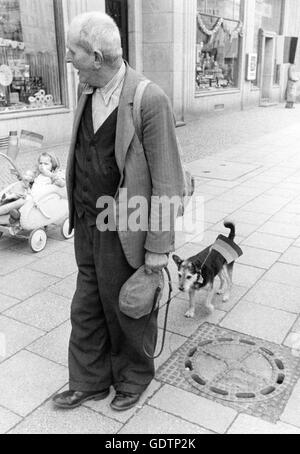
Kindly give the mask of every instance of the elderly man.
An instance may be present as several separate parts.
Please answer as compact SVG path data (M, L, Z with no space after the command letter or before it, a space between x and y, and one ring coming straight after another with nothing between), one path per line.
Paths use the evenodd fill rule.
M77 288L72 303L71 314L72 330L69 347L69 391L56 395L53 400L58 407L72 409L91 399L100 400L108 397L111 385L117 391L110 405L116 411L128 410L136 404L154 376L154 362L145 355L143 348L143 339L148 351L154 352L157 338L157 312L152 318L144 336L146 318L134 320L121 313L119 307L119 293L124 283L144 264L148 273L157 272L168 264L168 253L174 249L174 229L155 231L135 231L107 230L97 229L97 200L103 196L112 196L118 206L121 189L127 189L128 198L142 195L149 204L148 220L151 216L153 196L183 196L184 180L175 132L174 120L168 99L162 90L152 82L147 86L142 100L141 111L143 145L139 142L133 119L133 102L137 87L144 78L123 62L120 34L115 22L106 14L95 12L77 16L71 24L69 32L67 61L77 69L82 89L75 118L72 141L69 155L67 178L70 212L70 228L75 227L75 251L78 268Z

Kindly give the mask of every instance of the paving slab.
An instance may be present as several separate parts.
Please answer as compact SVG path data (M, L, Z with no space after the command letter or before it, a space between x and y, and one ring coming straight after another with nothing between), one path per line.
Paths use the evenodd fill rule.
M291 247L281 256L279 261L284 263L300 266L300 253L299 248L295 247Z
M267 213L271 215L273 215L284 207L288 202L286 198L272 197L264 196L260 196L255 199L247 204L244 205L243 209L246 211L251 211L261 213Z
M265 271L265 270L258 268L249 266L238 263L236 263L234 267L233 276L233 283L237 285L245 287L250 288L264 275Z
M64 386L68 379L68 372L66 368L26 351L22 351L17 354L0 365L0 404L18 415L25 417L39 406L59 389Z
M300 213L295 213L297 214L287 212L284 208L283 210L279 211L277 214L270 218L270 221L276 222L293 225L300 226ZM298 190L300 193L300 186Z
M217 210L217 211L206 208L204 214L204 221L206 222L215 224L223 219L228 215L227 211L223 210Z
M0 434L4 434L22 420L22 418L21 417L2 407L0 407Z
M257 227L262 225L269 219L270 219L271 214L259 213L255 213L252 211L247 211L243 209L241 209L236 211L232 216L231 214L231 218L237 225L237 229L240 222L243 223L252 224L257 226Z
M255 285L249 292L247 295L247 300L255 303L271 307L288 312L299 314L300 312L300 288L292 285L287 285L276 282L270 282L263 280Z
M206 230L202 236L196 237L192 240L193 245L194 243L199 244L197 253L208 246L209 246L214 243L217 238L219 232L225 235L225 236L228 235L229 231L223 227L221 231L217 232L212 230ZM241 244L244 239L244 238L237 235L235 239L236 244Z
M15 271L4 277L0 277L0 289L3 294L23 300L27 299L40 291L45 289L58 281L58 278L47 275L31 270L25 268Z
M238 259L237 263L263 269L268 269L280 258L281 254L275 252L259 249L252 247L242 245L243 255Z
M25 301L12 308L7 310L4 314L14 319L25 323L48 332L68 319L70 315L70 308L71 304L70 300L56 294L46 291L37 294Z
M232 288L231 293L229 300L229 301L224 303L222 300L223 296L221 295L215 295L214 300L214 305L216 309L227 312L231 311L241 299L248 291L248 289L249 288L234 284ZM215 288L219 288L219 284L217 283Z
M32 254L31 256L21 254L16 252L11 249L6 249L1 251L0 270L0 276L4 276L31 263L37 261L36 257Z
M9 432L9 434L32 434L36 435L59 434L116 434L122 425L115 421L105 417L87 408L82 407L68 412L56 409L50 401L43 405L31 414L22 422Z
M291 245L294 241L291 239L272 235L259 232L256 232L246 239L242 240L242 244L250 247L255 247L261 249L280 253L284 253Z
M176 298L171 302L168 321L168 325L167 329L171 332L183 336L188 337L201 325L206 322L217 324L223 319L226 313L220 310L215 310L212 314L208 314L203 308L203 305L200 303L196 308L195 316L193 319L189 319L184 316L188 309L189 305L188 301L182 299ZM159 328L163 328L164 320L164 309L159 314L158 321ZM205 299L205 291L203 296Z
M214 211L225 210L227 215L230 214L234 212L245 205L245 201L233 201L223 200L222 198L218 197L205 203L205 210L212 211Z
M194 175L204 178L207 177L211 179L228 180L230 181L235 180L256 170L259 167L249 164L244 164L226 161L224 160L220 161L219 159L202 159L198 161L193 161L193 163L187 166Z
M275 187L269 190L265 193L265 195L274 197L281 197L289 199L293 199L299 192L299 187L295 188L289 187L291 188L285 187L284 188L282 183L281 185Z
M299 316L293 328L293 330L300 333L300 316Z
M170 413L175 416L180 417L190 422L198 425L202 427L220 434L225 433L237 415L237 412L220 404L213 402L169 385L164 385L148 403L150 405L162 411Z
M24 348L32 342L37 339L44 335L44 331L27 325L18 321L13 320L1 314L0 319L0 332L3 337L4 335L5 343L5 355L3 356L0 355L0 363Z
M73 257L69 254L62 252L56 252L46 257L39 260L39 261L29 265L30 269L61 278L65 278L77 271L77 266L75 261L75 257Z
M266 223L257 230L260 232L265 233L273 235L278 236L289 238L296 239L300 236L300 225L288 224L276 222L269 221Z
M196 188L195 193L198 194L202 195L203 194L207 194L215 196L219 196L219 195L223 194L229 190L230 189L222 186L214 186L209 183L205 184L202 184Z
M0 313L17 304L20 303L20 300L4 295L0 293Z
M49 287L48 290L52 293L54 293L62 296L68 299L72 299L74 295L76 289L77 277L77 272Z
M289 401L281 418L282 421L286 423L291 424L300 428L300 381L299 381L294 389Z
M28 346L27 350L37 354L40 356L62 365L68 368L68 348L71 331L71 324L69 320L64 323Z
M283 263L277 263L263 276L263 280L275 282L300 287L300 267Z
M240 223L235 223L236 225L236 233L241 237L247 237L251 234L255 232L257 230L257 226L250 224L239 222ZM211 230L219 232L225 229L224 228L223 222L220 223L216 224L209 230ZM233 219L229 219L227 220L232 220L233 222Z
M296 320L297 316L293 314L257 304L255 304L243 299L235 307L222 321L220 325L226 328L256 337L280 344L281 344L292 327Z
M296 427L280 422L276 424L273 424L251 416L240 414L237 418L227 433L231 435L247 435L245 434L253 435L257 434L264 435L280 435L278 434L286 435L293 434L300 435L300 430Z
M298 200L297 202L293 202L286 205L285 208L286 212L297 214L300 214L300 203Z
M119 433L120 435L139 434L181 434L186 435L190 434L205 435L212 433L198 426L198 425L190 423L182 419L146 405L146 406L121 429Z

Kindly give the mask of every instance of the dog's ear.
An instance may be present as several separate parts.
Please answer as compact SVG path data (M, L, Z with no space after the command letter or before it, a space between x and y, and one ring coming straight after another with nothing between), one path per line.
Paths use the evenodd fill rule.
M183 261L179 256L175 255L172 256L172 257L174 261L178 268L180 268L180 267L183 262Z

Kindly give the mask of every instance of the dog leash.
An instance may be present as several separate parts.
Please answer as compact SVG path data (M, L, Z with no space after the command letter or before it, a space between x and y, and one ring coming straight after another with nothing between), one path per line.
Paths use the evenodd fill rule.
M212 249L211 247L202 265L201 266L200 270L197 274L197 279L194 285L198 283L198 284L202 284L198 281L200 281L200 277L202 277L202 271L212 251Z
M167 273L169 289L168 299L166 305L166 310L164 322L163 332L163 336L160 350L158 354L154 356L151 355L147 352L145 344L145 334L151 320L151 318L155 311L157 306L157 302L161 291L160 287L157 288L155 293L154 300L151 312L144 328L142 341L144 354L146 355L146 357L153 360L158 358L162 353L165 345L165 341L167 328L168 317L170 305L173 289L171 280L171 276L168 268L166 266L163 270Z

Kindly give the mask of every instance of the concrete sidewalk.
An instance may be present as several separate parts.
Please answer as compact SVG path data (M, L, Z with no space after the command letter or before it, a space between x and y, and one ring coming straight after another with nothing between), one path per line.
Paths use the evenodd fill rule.
M233 293L229 303L224 304L216 296L214 313L206 318L197 307L195 319L189 320L184 317L188 304L187 300L179 296L175 284L164 353L156 362L158 368L202 325L207 322L280 345L294 348L295 334L300 334L300 142L299 115L297 111L284 111L289 121L280 121L283 109L266 113L261 108L257 115L273 116L275 128L268 127L264 132L259 124L257 137L242 130L238 139L234 131L238 129L231 116L233 141L227 140L223 147L217 145L216 135L230 121L230 117L193 122L178 130L184 148L185 158L197 179L197 194L205 197L205 232L186 236L177 234L177 250L179 255L187 257L214 241L219 232L227 233L222 224L227 216L236 221L237 241L245 251L235 269ZM70 331L69 312L76 279L76 269L72 241L62 241L58 230L52 229L46 250L36 256L31 253L25 241L3 238L0 242L0 340L6 338L7 356L0 358L0 433L29 434L48 433L157 434L258 433L279 434L300 434L300 380L296 385L278 422L274 424L213 400L188 392L155 379L136 408L120 414L111 411L109 405L113 395L101 402L91 402L72 412L58 411L53 408L51 396L58 391L66 388L68 378L67 361L67 348ZM214 124L212 152L205 156L195 158L201 128L209 127ZM243 113L242 124L247 128L247 113ZM172 262L170 268L175 282L176 270ZM163 318L160 314L160 340L162 334ZM248 116L250 125L255 116L251 111Z

